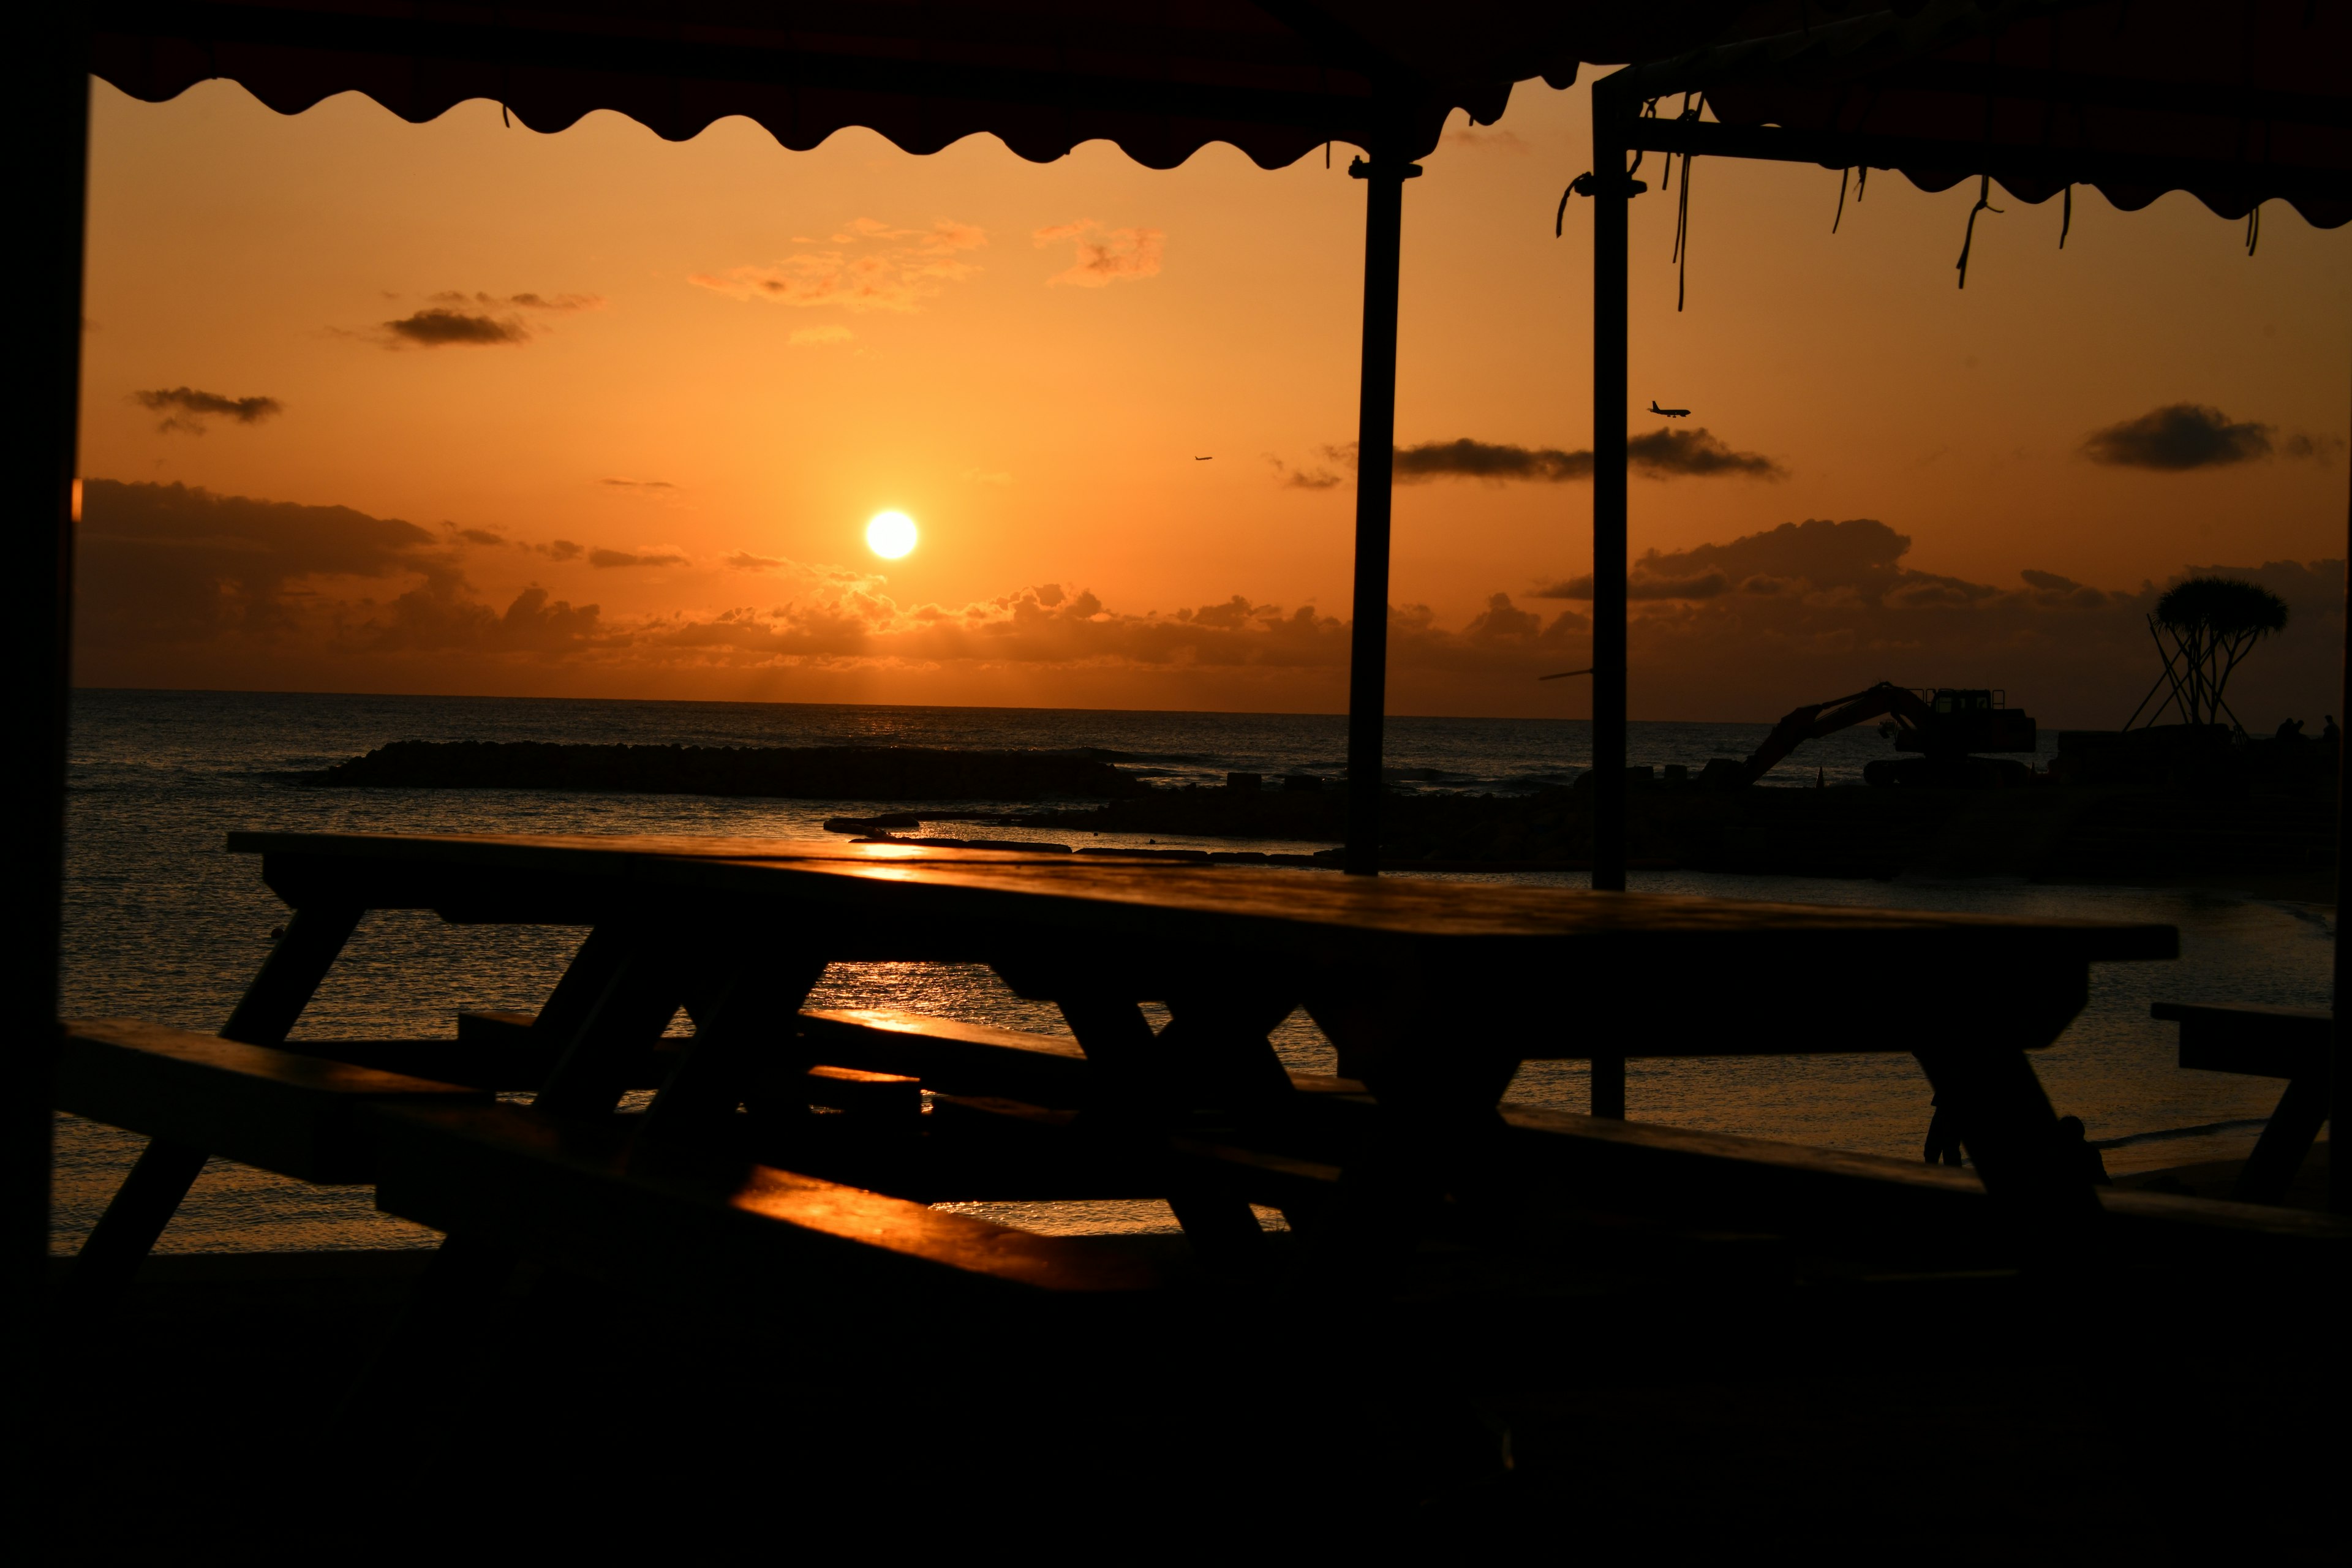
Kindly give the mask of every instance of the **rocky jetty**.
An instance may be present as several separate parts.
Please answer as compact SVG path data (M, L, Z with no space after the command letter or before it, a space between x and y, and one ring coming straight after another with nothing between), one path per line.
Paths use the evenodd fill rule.
M1147 785L1107 763L1084 756L1012 751L970 751L907 747L738 748L507 742L396 742L302 779L314 787L546 790L887 802L1108 800L1142 794Z
M2321 788L2194 790L2173 787L2084 787L2042 783L2019 789L1711 787L1655 778L1635 769L1627 801L1628 853L1634 863L1756 874L1887 879L1897 875L2015 876L2045 880L2158 882L2237 878L2285 879L2320 888L2334 866L2334 800ZM1558 788L1526 796L1391 794L1383 804L1381 863L1391 868L1565 869L1589 865L1593 836L1590 790ZM1342 791L1295 792L1161 788L1100 805L995 814L989 821L1026 830L1338 840L1345 835Z

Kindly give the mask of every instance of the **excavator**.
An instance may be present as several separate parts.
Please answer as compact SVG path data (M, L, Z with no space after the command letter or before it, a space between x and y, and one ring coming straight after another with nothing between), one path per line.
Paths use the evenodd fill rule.
M1982 689L1913 689L1883 681L1859 693L1797 708L1781 719L1759 749L1742 763L1706 770L1722 775L1737 767L1736 785L1754 784L1806 740L1817 739L1877 718L1898 750L1923 753L1919 756L1873 761L1864 767L1864 783L1877 786L1999 788L2032 783L2033 775L2029 763L1974 753L2034 752L2037 744L2037 724L2027 712L2006 707L2003 691Z

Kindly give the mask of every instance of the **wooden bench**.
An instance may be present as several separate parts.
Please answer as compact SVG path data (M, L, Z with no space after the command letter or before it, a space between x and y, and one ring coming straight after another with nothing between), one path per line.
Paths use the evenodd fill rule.
M360 1112L364 1106L389 1103L452 1105L489 1100L489 1091L152 1024L109 1019L67 1021L58 1067L55 1105L64 1111L145 1135L151 1142L79 1252L67 1287L76 1311L104 1307L151 1250L207 1158L217 1156L305 1182L324 1184L365 1183L374 1175L373 1125Z
M2331 1011L2249 1004L2222 1005L2159 1002L2150 1007L2154 1018L2179 1023L2179 1067L2288 1080L2286 1088L2231 1191L2232 1201L2271 1205L2282 1202L2328 1115L2334 1018Z
M1929 1247L1947 1256L2000 1258L2013 1252L2013 1239L1975 1172L1738 1136L1585 1116L1505 1103L1501 1152L1521 1190L1556 1203L1642 1219L1790 1235L1893 1253ZM849 1138L825 1173L929 1201L1152 1196L1163 1191L1170 1164L1087 1145L1072 1109L1087 1100L1087 1059L1072 1041L887 1009L803 1013L802 1029L831 1059L893 1068L936 1090L930 1133L942 1146L855 1158ZM1207 1137L1173 1136L1167 1153L1192 1177L1307 1223L1341 1203L1340 1173L1374 1142L1379 1106L1353 1079L1292 1073L1297 1096L1284 1122L1251 1147ZM2343 1251L2352 1227L2325 1216L2284 1215L2244 1205L2104 1190L2098 1195L2117 1245L2156 1256L2179 1247L2196 1255L2284 1241L2289 1254Z
M898 1302L920 1314L941 1289L1037 1298L1127 1296L1157 1291L1169 1282L1161 1271L1127 1252L1081 1240L1039 1237L835 1183L636 1135L627 1118L564 1119L515 1106L388 1107L374 1115L378 1207L464 1239L646 1295L702 1306L717 1297L755 1309L858 1300Z

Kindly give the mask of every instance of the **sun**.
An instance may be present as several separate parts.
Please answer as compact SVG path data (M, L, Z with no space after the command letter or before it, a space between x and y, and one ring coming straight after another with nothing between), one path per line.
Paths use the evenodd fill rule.
M877 514L866 526L866 540L870 549L878 556L894 560L906 556L914 549L918 541L918 530L912 519L901 512L891 510Z

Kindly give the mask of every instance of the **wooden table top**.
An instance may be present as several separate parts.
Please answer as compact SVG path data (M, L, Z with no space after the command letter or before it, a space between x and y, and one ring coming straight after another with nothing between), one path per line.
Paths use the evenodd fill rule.
M640 837L239 832L228 836L231 852L264 855L273 886L330 901L321 890L347 881L358 907L441 907L487 885L520 889L555 882L645 900L649 908L721 899L732 909L824 910L940 922L1060 928L1089 936L1286 948L1356 938L1513 949L1671 949L1682 955L1732 943L1750 961L1785 946L1790 962L2006 963L2034 966L2177 957L2178 933L2166 924L2020 918L1748 901L1263 868L812 839ZM1788 975L1790 985L1833 988L1837 976L1811 972Z

